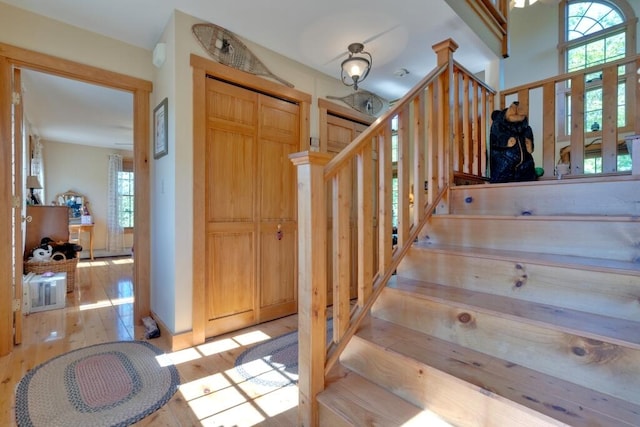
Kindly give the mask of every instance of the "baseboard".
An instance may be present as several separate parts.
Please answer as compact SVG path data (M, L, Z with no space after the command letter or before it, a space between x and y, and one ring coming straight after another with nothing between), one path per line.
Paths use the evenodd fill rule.
M124 248L122 251L112 252L102 249L94 250L94 258L112 257L127 256L132 256L131 248ZM87 249L83 249L79 254L79 259L90 259L90 251Z
M159 321L159 316L152 311L151 316L156 322L160 330L161 334L160 338L168 347L172 351L176 351L181 350L192 347L194 345L193 342L192 331L188 331L186 332L173 335L164 323L160 319Z

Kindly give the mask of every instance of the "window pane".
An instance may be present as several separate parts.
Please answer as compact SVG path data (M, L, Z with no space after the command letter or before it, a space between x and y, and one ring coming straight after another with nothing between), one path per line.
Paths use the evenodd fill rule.
M585 68L586 60L586 46L579 46L568 51L568 71L570 72L576 70Z
M601 129L602 121L602 88L597 88L599 89L590 90L585 93L585 131L596 131Z
M567 40L574 40L593 33L606 29L624 22L622 14L617 10L605 4L596 2L573 2L568 5L567 24Z
M122 171L118 173L118 219L120 226L127 228L134 226L133 218L134 216L134 176L133 172L126 172Z
M625 33L620 33L615 35L611 36L606 39L606 50L605 54L607 61L612 61L618 59L623 58L625 54Z
M587 44L586 49L587 47L586 57L587 55L586 62L586 68L594 65L604 63L604 47L605 45L604 40L598 40L591 43Z
M392 226L397 228L398 224L398 180L395 176L392 180Z
M625 82L621 82L618 86L618 102L617 119L617 123L618 127L622 127L626 126L626 86Z

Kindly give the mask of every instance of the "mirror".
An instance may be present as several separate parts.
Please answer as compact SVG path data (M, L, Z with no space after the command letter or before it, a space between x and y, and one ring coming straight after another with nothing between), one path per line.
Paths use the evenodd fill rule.
M73 191L67 191L67 192L56 195L56 203L60 206L67 206L69 209L69 223L82 223L82 216L89 216L88 201L84 195Z

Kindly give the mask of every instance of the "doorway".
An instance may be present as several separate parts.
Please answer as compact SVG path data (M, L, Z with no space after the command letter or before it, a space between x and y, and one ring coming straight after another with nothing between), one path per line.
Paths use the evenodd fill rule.
M149 158L149 123L150 117L149 96L152 89L151 82L40 53L7 45L0 44L0 107L0 138L4 141L11 142L13 134L12 113L16 100L11 83L14 69L29 69L128 92L133 95L133 137L134 167L136 172L135 187L135 194L148 196L150 187ZM150 313L149 285L150 269L150 241L150 202L148 197L136 197L134 219L136 226L132 242L137 250L133 274L135 299L134 308L134 319L140 319ZM3 142L0 154L0 167L4 174L0 190L0 225L0 241L13 242L12 227L20 225L23 195L22 189L18 187L14 195L12 169L12 144ZM2 298L0 305L0 356L7 354L13 349L14 326L13 321L14 302L13 298ZM13 245L0 245L0 271L13 271L12 261L16 253L22 253L22 248L17 248ZM12 295L14 280L10 275L1 275L0 280L0 293L6 296Z
M133 242L133 203L135 195L133 186L135 175L133 168L133 97L131 93L28 69L21 67L22 104L26 126L25 175L36 178L41 189L34 191L41 205L55 205L68 204L76 199L81 200L82 213L78 207L70 219L70 240L83 247L80 258L97 258L130 255ZM32 236L38 244L41 236ZM71 196L60 200L63 193ZM27 246L25 250L30 251L33 246ZM81 215L86 217L81 225Z

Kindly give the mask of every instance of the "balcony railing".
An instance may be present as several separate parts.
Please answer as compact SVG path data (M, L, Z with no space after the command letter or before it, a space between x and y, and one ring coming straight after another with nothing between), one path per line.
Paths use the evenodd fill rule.
M539 140L535 141L536 157L545 171L543 178L553 177L555 168L559 163L569 165L570 177L580 177L607 174L632 173L632 160L626 142L632 135L640 135L640 55L553 77L501 91L500 95L501 105L508 105L515 99L528 111L529 123L540 136ZM636 165L640 161L636 155Z

